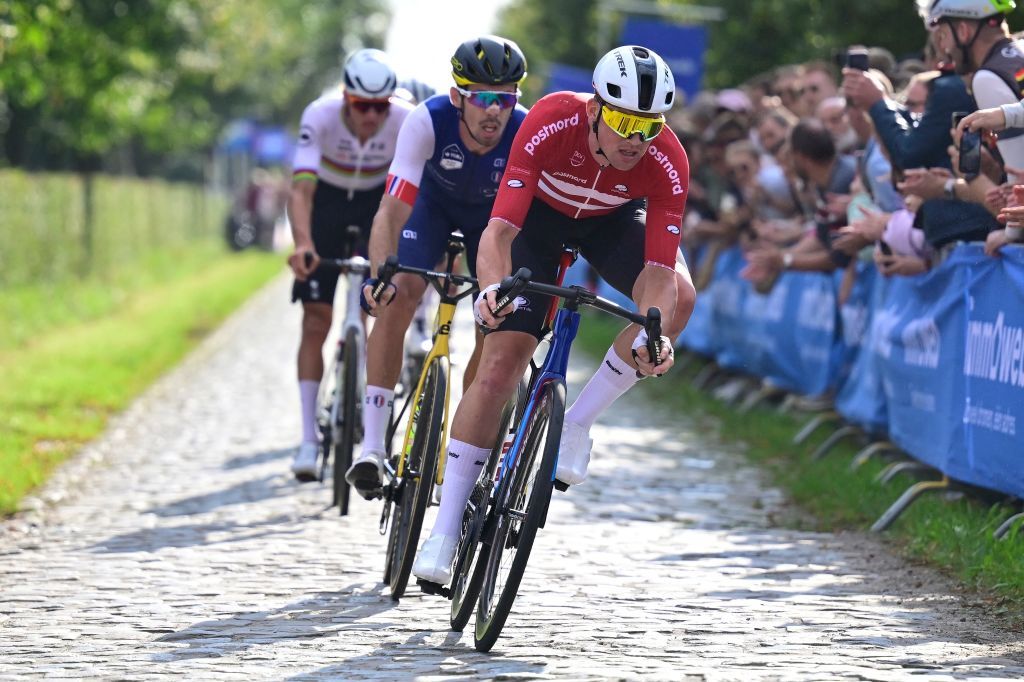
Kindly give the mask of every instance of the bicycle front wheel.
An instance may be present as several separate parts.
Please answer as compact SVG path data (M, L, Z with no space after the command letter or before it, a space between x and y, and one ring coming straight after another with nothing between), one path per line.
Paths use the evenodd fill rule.
M472 491L463 516L461 539L456 554L456 560L452 576L450 626L453 631L462 631L472 614L483 578L483 568L486 563L485 551L479 545L481 533L485 523L489 499L502 449L513 417L519 410L519 406L525 402L525 379L520 382L519 394L504 406L494 444L481 474Z
M333 493L334 503L338 506L340 515L344 516L348 514L350 487L345 478L346 471L351 467L358 417L358 336L355 330L349 329L345 337L337 398L340 402L338 406L335 427L336 438L332 439L333 483Z
M444 414L448 375L447 367L442 359L435 359L429 366L426 379L414 405L408 428L415 429L409 450L405 458L402 475L396 487L388 550L390 589L392 599L397 600L404 594L414 559L426 509L430 500L444 429Z
M554 465L557 457L564 413L565 389L563 382L549 382L539 388L534 406L524 413L525 431L520 449L513 447L505 457L512 459L501 481L493 504L491 537L485 538L488 548L477 610L474 644L477 651L486 652L492 648L501 632L516 596L538 530L546 515L551 496Z

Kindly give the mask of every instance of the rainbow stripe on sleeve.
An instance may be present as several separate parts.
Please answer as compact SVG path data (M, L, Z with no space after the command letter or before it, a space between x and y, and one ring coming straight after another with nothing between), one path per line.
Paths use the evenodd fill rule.
M414 204L418 191L418 187L410 182L392 174L388 174L386 182L386 193L411 206Z
M301 180L309 180L316 181L318 177L317 171L312 169L294 169L292 177L293 182Z
M359 168L354 165L340 163L322 155L320 160L322 168L342 176L357 178L372 178L384 174L390 166L390 160L388 163L373 167L365 167Z

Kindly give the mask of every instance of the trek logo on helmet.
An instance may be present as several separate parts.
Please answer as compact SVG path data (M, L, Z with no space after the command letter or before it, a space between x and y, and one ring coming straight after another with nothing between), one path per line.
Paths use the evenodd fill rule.
M620 76L624 78L628 76L627 70L625 64L624 58L622 57L621 53L616 53L616 58L620 74Z

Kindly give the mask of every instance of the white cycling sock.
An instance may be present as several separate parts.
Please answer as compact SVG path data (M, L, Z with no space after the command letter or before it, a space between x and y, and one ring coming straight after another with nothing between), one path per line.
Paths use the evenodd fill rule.
M302 424L302 443L318 443L319 439L316 418L316 401L320 382L312 380L300 380L299 384Z
M599 415L638 381L635 369L621 360L612 346L608 351L600 366L569 409L565 412L565 420L578 424L589 430Z
M382 387L367 385L366 390L363 411L363 425L364 429L363 444L363 451L386 452L385 437L393 403L394 391Z
M460 533L463 513L471 491L490 452L490 448L482 448L454 439L449 441L441 500L437 517L430 535L446 535L452 537L458 537Z

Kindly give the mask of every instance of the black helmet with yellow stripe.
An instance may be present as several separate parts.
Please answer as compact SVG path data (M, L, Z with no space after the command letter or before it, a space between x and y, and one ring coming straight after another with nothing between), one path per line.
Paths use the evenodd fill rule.
M464 86L472 84L491 85L518 84L526 75L527 62L521 50L515 42L498 36L487 35L464 42L456 50L451 60L453 77L457 85Z

